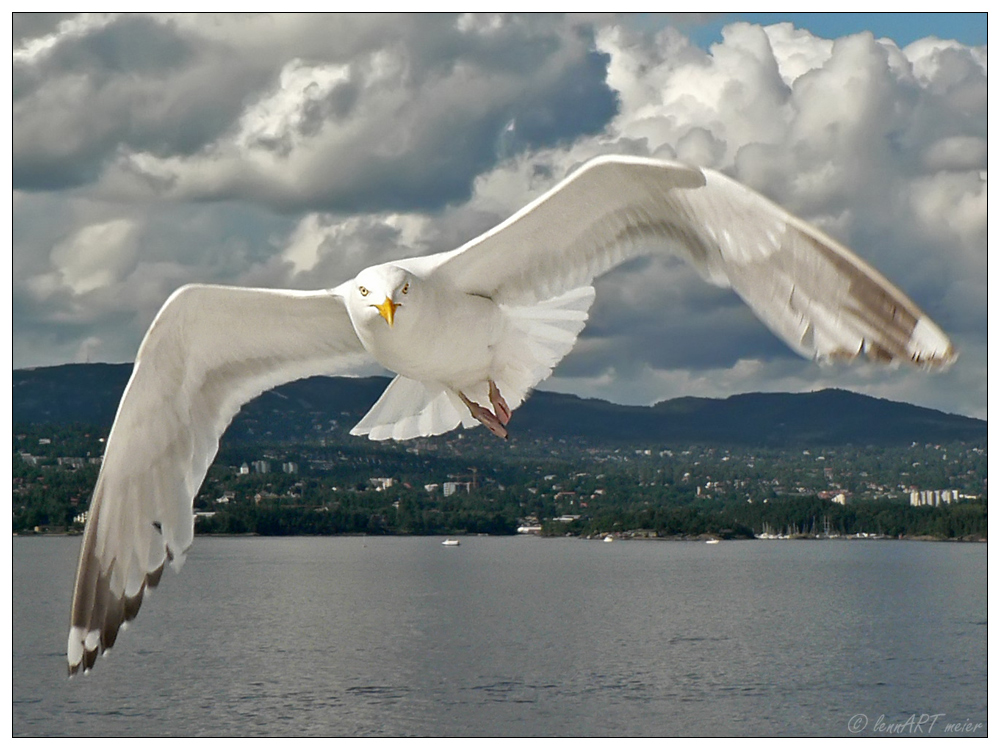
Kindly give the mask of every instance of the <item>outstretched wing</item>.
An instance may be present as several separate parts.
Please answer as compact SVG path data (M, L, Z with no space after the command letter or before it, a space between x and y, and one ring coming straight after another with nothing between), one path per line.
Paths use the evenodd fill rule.
M146 588L157 585L167 559L178 567L193 538L193 500L217 451L219 438L243 404L274 385L312 375L339 373L368 358L355 333L342 299L329 291L311 292L279 291L209 286L186 286L170 297L146 334L112 428L87 519L74 593L67 655L70 673L91 667L99 651L112 647L121 624L135 617Z
M529 304L590 283L595 277L633 256L665 248L692 263L707 281L732 288L779 337L804 356L824 359L853 358L863 353L878 361L906 361L929 366L949 363L955 356L948 338L919 308L878 272L839 243L744 186L716 172L680 164L636 157L614 156L596 158L503 223L455 251L425 260L460 288L508 304Z

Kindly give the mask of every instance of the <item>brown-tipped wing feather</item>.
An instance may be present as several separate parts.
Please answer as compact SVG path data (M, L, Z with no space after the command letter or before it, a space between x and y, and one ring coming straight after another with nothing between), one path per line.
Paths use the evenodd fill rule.
M767 325L788 344L803 355L828 360L853 359L862 354L880 363L909 363L928 367L945 366L957 357L948 338L905 294L849 249L745 187L716 173L708 173L707 191L683 196L699 215L726 213L713 231L718 250L708 256L709 273L721 275Z
M114 645L120 626L136 616L146 590L156 586L168 561L178 568L193 537L193 499L216 452L220 436L242 404L274 385L315 374L337 374L368 358L358 340L341 299L329 292L289 292L191 285L176 292L163 307L145 338L115 420L89 512L74 590L67 655L70 674L91 667L98 654Z
M515 304L524 304L591 283L595 277L633 256L667 251L689 261L710 283L733 288L769 328L803 356L821 359L852 359L862 353L877 361L908 362L928 366L949 364L956 356L946 336L915 304L867 263L839 243L748 188L714 171L639 157L601 157L590 162L497 227L453 252L434 257L435 272L449 277L459 288Z

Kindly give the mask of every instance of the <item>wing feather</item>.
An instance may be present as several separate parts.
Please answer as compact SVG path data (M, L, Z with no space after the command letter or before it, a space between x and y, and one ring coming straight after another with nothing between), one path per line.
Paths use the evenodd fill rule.
M906 361L928 366L948 364L956 357L948 338L911 300L850 250L752 190L716 172L675 163L637 157L613 156L596 158L503 223L455 251L435 257L433 273L444 275L460 288L508 304L527 305L591 283L594 278L633 256L668 251L690 262L708 282L735 290L768 327L800 354L821 359L851 359L862 353L877 361Z
M168 560L178 568L193 537L193 500L217 451L219 438L243 403L275 385L315 374L336 374L369 359L354 331L341 297L329 291L311 292L281 291L196 285L179 289L164 305L143 341L113 425L88 515L74 591L68 647L69 673L90 667L99 652L113 646L120 625L136 616L145 590L156 585Z

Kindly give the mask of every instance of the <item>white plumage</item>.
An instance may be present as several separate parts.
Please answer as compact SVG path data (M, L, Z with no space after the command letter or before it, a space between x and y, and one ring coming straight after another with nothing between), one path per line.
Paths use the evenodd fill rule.
M689 261L708 282L732 287L777 335L802 355L822 359L852 359L863 354L874 360L932 366L948 364L956 357L946 335L903 294L852 252L756 193L718 173L681 164L633 157L597 157L506 221L455 251L370 267L334 289L306 292L191 285L168 298L144 339L112 429L85 530L73 600L68 649L69 672L91 667L98 652L111 648L122 623L135 617L145 589L157 585L167 559L178 568L193 537L193 499L217 450L219 438L241 405L272 386L307 376L340 374L357 364L374 361L399 374L352 432L378 440L432 435L481 422L503 438L510 414L573 347L594 297L593 278L641 252L670 252Z

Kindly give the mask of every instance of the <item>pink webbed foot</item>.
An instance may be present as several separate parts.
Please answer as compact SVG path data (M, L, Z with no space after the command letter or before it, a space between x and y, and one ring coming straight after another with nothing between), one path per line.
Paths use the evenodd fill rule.
M489 398L496 417L504 426L509 423L511 416L511 411L506 402L503 398L495 382L491 378L489 381Z
M495 435L503 439L508 439L508 433L504 426L494 413L470 400L463 394L459 391L459 396L469 409L471 414Z

